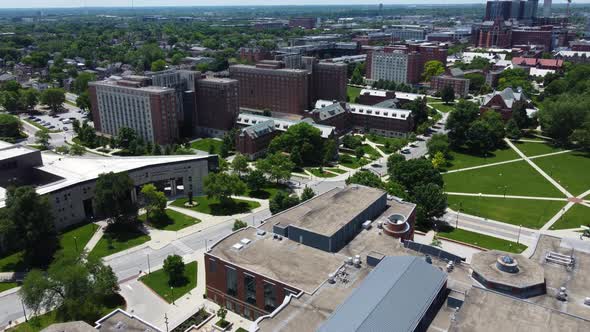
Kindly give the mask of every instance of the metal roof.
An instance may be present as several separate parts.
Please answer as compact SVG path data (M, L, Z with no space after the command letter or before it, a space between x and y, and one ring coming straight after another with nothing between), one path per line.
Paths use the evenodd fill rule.
M357 289L334 311L330 317L318 330L319 332L386 331L414 331L447 279L447 275L435 267L425 262L423 258L408 256L388 256L382 260Z

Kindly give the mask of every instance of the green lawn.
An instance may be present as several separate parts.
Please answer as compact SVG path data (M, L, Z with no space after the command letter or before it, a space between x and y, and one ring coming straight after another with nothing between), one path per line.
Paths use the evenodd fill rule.
M56 310L54 310L47 313L35 317L29 318L28 322L24 322L13 328L6 330L12 332L37 332L53 324L64 322ZM86 322L93 326L97 320L118 308L124 309L125 305L125 300L120 295L108 300L100 310L94 314L97 315Z
M525 250L527 246L510 241L482 234L461 229L456 229L448 226L448 230L438 232L437 235L441 238L445 238L462 242L493 250L500 250L515 253L520 253Z
M347 86L347 94L349 98L349 102L353 103L355 102L357 97L359 96L362 89L362 88L350 86Z
M518 149L526 155L530 157L562 151L564 150L546 143L522 142L513 142Z
M396 150L400 149L408 144L409 140L405 138L393 138L382 136L372 134L368 134L365 138L379 145L380 150L388 154L394 153Z
M435 104L430 103L427 105L429 105L443 113L451 112L451 111L455 110L454 103L447 104L441 103L433 103Z
M581 224L586 226L590 225L590 208L582 205L576 204L571 209L567 211L565 215L552 226L551 227L552 230L569 229L576 228L580 228Z
M176 211L169 209L165 209L165 216L152 217L147 224L157 229L169 231L177 231L182 229L196 224L202 221L191 217ZM146 216L147 215L143 214L138 217L139 221L146 222Z
M448 161L447 170L453 170L488 164L505 161L516 159L520 158L518 154L512 149L508 147L494 151L489 155L485 158L483 157L470 154L465 151L451 151L451 157Z
M369 155L370 158L374 160L379 158L383 156L376 150L376 149L371 146L367 144L363 144L363 149L365 153L365 155Z
M89 256L102 258L116 253L142 244L149 241L151 237L139 231L118 231L112 232L105 233L94 248L90 253Z
M246 196L259 199L271 199L280 191L282 191L288 193L290 190L288 186L282 184L270 183L269 184L262 188L262 189L255 192L248 190L246 194Z
M65 251L70 252L76 251L76 240L78 247L78 251L82 250L98 228L98 226L89 222L88 224L66 230L60 237L60 248ZM0 259L0 272L24 271L29 269L29 266L23 261L22 252L18 252Z
M579 152L571 152L553 156L537 158L533 160L535 164L542 168L546 173L556 180L570 192L574 195L578 195L590 189L590 172L588 171L590 168L590 154Z
M458 172L443 174L445 185L445 191L452 192L458 192L492 194L498 194L503 195L505 191L507 195L539 196L546 197L563 197L563 194L559 191L548 181L523 160L511 163L505 164Z
M215 154L219 154L221 150L222 141L220 140L215 139L211 138L204 138L206 139L201 139L191 143L191 148L202 151L207 152L209 152L210 147L213 146L213 153Z
M306 170L314 175L314 176L324 178L329 178L336 177L337 175L333 173L329 172L327 172L324 169L322 173L319 168L306 168Z
M198 203L198 205L190 209L203 213L219 216L233 215L235 214L246 213L261 206L258 202L238 199L233 199L234 204L230 206L225 206L221 205L218 199L210 199L206 196L193 197L194 202ZM181 198L173 202L172 205L184 208L186 208L184 204L188 202L188 198Z
M539 229L557 213L567 203L558 201L548 201L517 199L512 199L481 197L475 197L448 195L448 201L449 207L456 211L460 209L462 213L468 214L481 217L534 229Z
M346 167L354 169L356 169L366 165L370 163L370 160L363 158L362 157L360 161L355 157L347 154L340 154L339 157L339 164Z
M344 174L348 172L344 170L339 168L328 168L325 170L339 174Z
M17 283L13 282L0 282L0 293L2 292L18 286Z
M158 270L144 276L139 279L141 281L168 302L170 303L178 299L196 287L197 283L197 262L192 262L185 265L185 270L184 275L186 278L182 284L174 286L172 290L168 280L168 276L163 269Z

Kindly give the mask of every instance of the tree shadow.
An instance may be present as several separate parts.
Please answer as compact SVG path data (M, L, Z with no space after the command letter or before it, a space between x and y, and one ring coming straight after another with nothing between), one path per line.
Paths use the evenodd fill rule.
M175 280L170 280L168 281L168 285L171 287L178 288L183 287L189 284L190 282L189 278L185 277L187 276L182 276L182 277Z
M221 203L213 203L209 205L210 210L212 215L217 216L224 216L237 214L244 213L251 211L251 209L248 203L232 200L227 202Z

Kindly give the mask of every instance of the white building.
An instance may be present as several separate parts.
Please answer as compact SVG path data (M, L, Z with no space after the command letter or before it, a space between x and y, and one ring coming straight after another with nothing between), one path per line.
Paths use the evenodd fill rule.
M378 51L373 53L372 57L371 74L371 79L375 81L383 80L392 81L398 83L407 83L408 81L407 77L408 55L400 51L386 52Z

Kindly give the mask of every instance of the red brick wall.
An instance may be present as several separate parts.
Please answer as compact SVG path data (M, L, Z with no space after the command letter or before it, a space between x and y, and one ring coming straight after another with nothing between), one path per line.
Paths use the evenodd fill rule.
M315 98L312 102L319 99L342 101L346 101L347 95L347 65L329 64L325 64L319 63L314 66L313 71L313 93Z
M176 99L174 93L167 93L165 94L154 94L150 95L152 126L154 134L154 142L161 145L173 144L178 137L178 121L176 111Z
M197 84L197 109L198 117L197 122L199 126L221 130L230 130L234 124L239 112L239 103L238 82L236 81L225 83L209 82L206 80L199 80Z
M248 307L252 313L252 311L256 312L256 316L251 314L249 318L254 319L261 315L269 314L264 307L264 283L267 281L275 285L275 289L276 299L275 303L277 307L282 303L286 295L285 288L290 290L294 293L299 293L299 290L276 281L265 277L251 271L248 271L212 256L206 253L205 256L207 297L218 304L225 307L227 301L231 301L234 305L234 312L244 316L244 307ZM256 281L256 305L245 302L245 296L244 273L254 276ZM234 297L226 294L226 266L231 266L237 271L237 293ZM215 264L215 272L212 272L211 264ZM240 307L237 312L235 308L236 303ZM216 263L211 263L213 259Z

